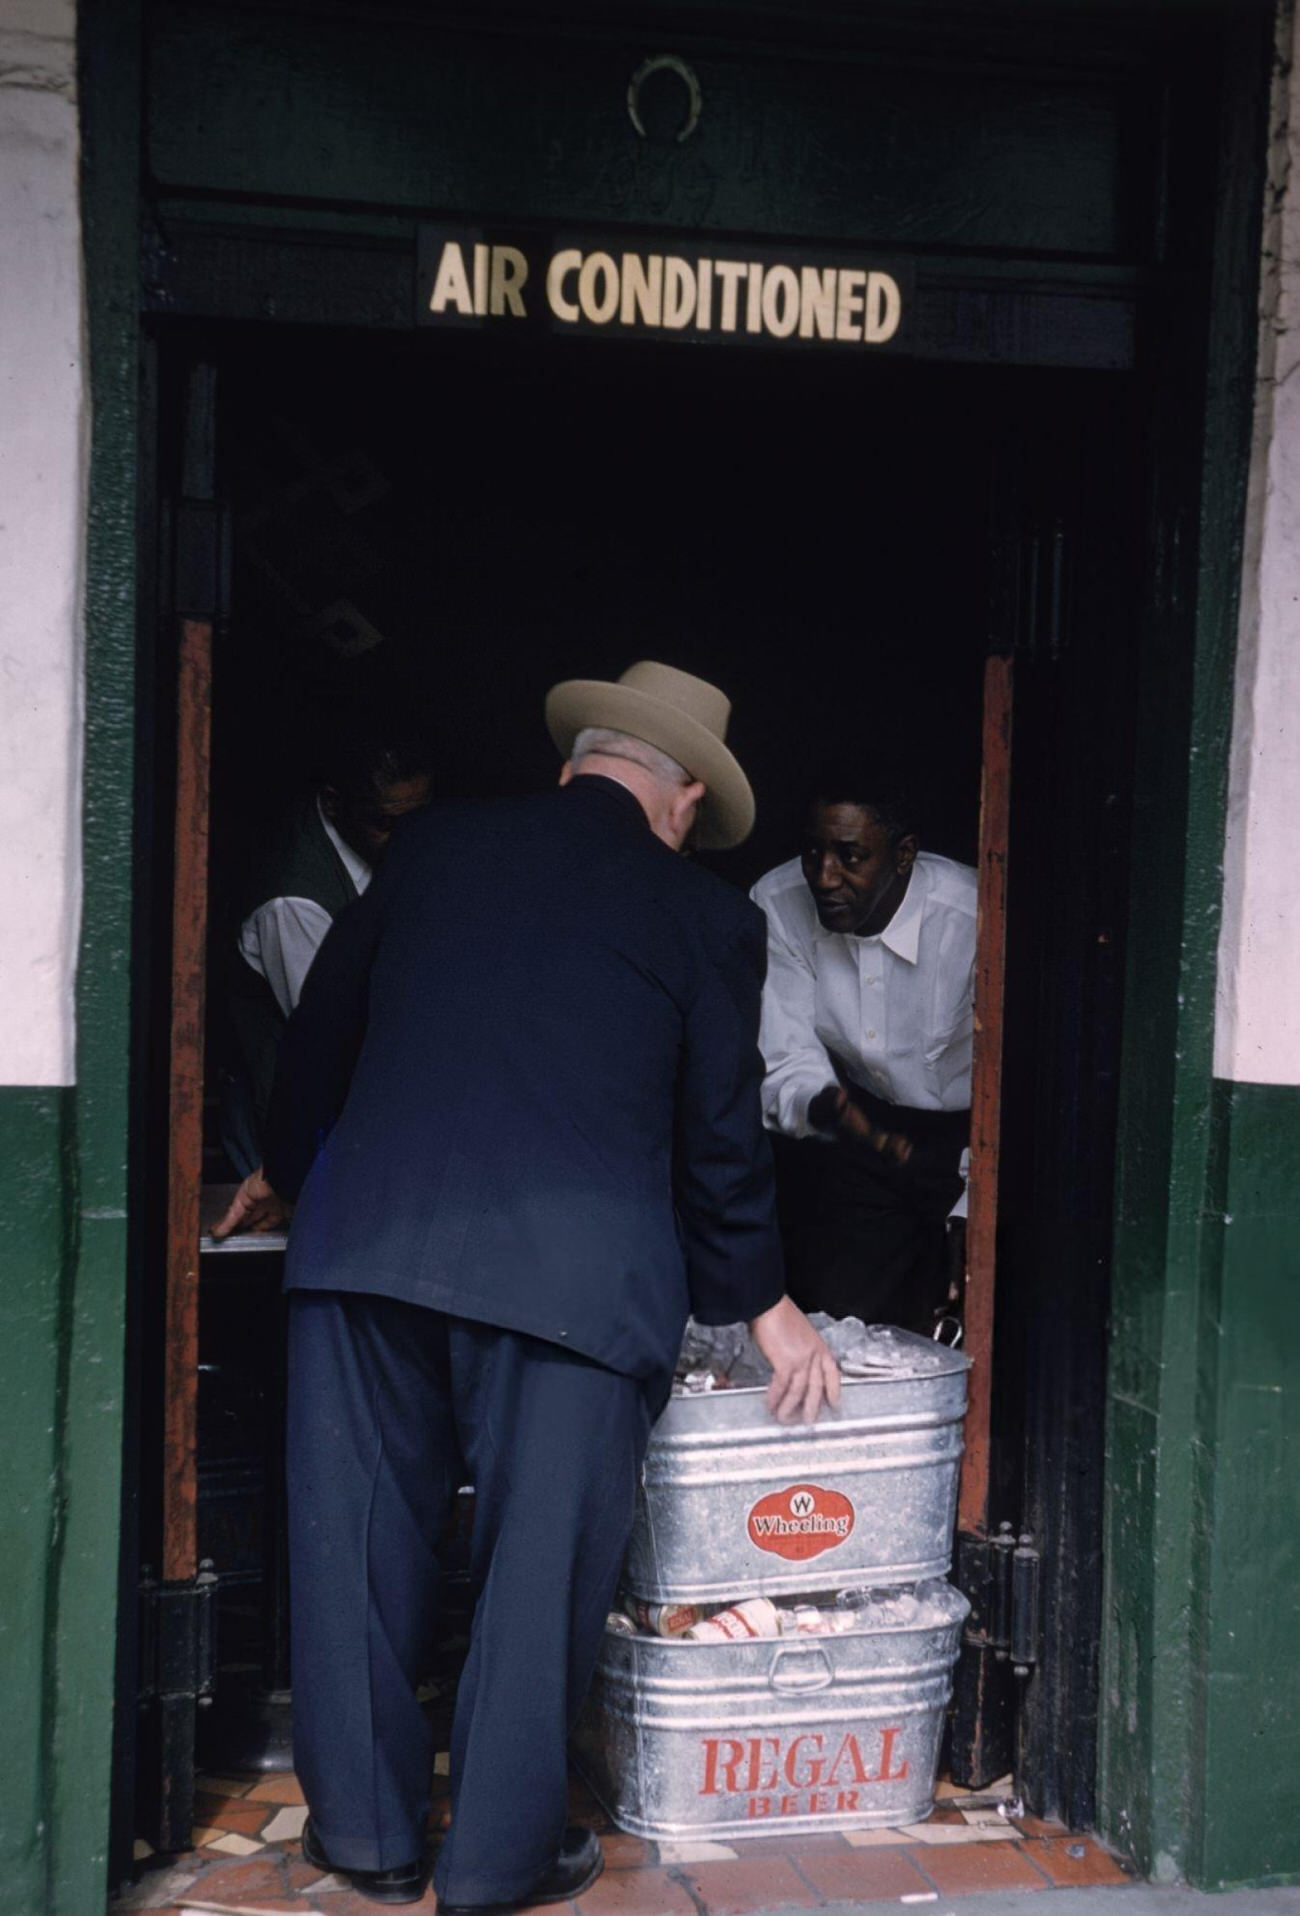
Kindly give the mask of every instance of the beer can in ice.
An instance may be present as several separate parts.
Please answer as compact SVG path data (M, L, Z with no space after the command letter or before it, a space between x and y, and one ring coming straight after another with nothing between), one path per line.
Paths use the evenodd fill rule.
M827 1635L832 1633L832 1628L828 1615L815 1605L797 1605L781 1610L781 1627L783 1635Z
M698 1606L690 1604L673 1604L651 1603L630 1597L624 1597L624 1606L630 1620L639 1628L664 1638L671 1638L683 1635L702 1618L703 1612Z
M709 1619L695 1623L686 1633L689 1640L701 1642L738 1641L779 1636L781 1627L779 1614L774 1603L764 1596L745 1600L719 1612Z

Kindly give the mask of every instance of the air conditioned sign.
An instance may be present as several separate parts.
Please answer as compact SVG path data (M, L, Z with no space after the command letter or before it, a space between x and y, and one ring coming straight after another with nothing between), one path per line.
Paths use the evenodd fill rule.
M794 347L880 350L898 345L905 337L912 299L911 277L905 266L850 254L814 255L803 249L750 247L666 237L632 242L610 235L549 240L424 225L419 232L416 322L434 326L669 339L726 344L783 343Z

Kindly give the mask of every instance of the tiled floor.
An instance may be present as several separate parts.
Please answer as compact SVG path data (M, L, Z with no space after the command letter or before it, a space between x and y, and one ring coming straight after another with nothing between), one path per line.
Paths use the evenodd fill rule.
M1129 1880L1115 1859L1095 1841L1024 1816L1009 1820L993 1800L1009 1796L1010 1781L972 1797L943 1784L933 1818L909 1828L722 1842L649 1843L615 1830L580 1784L574 1786L573 1817L602 1831L606 1872L576 1906L560 1907L560 1916L649 1916L745 1916L745 1912L878 1900L922 1905L969 1892L1046 1890L1068 1886L1121 1885ZM377 1906L302 1862L298 1839L306 1812L293 1776L204 1778L192 1853L155 1868L146 1857L138 1886L114 1905L116 1912L200 1912L225 1916L370 1916ZM437 1906L431 1890L415 1911L430 1916ZM431 1825L436 1832L442 1819L436 1802ZM435 1790L446 1790L440 1773Z

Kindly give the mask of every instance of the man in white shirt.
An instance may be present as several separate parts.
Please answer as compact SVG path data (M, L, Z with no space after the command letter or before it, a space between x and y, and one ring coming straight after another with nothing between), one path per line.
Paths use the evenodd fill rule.
M920 850L906 801L849 771L824 777L808 812L799 856L764 876L751 893L767 917L769 956L762 1025L764 1119L776 1139L792 1296L803 1306L929 1332L947 1297L946 1219L963 1192L960 1164L969 1126L977 874L968 867Z
M430 801L430 751L422 739L360 731L334 741L316 789L299 800L273 830L260 852L239 932L229 995L229 1012L237 1056L223 1089L223 1145L242 1177L261 1163L261 1136L280 1036L300 997L305 978L336 915L365 891L399 818Z

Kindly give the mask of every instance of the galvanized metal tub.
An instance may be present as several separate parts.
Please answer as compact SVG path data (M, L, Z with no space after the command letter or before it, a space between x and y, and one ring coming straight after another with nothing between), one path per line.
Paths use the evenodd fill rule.
M925 1339L898 1332L899 1345L912 1348L916 1368L865 1379L845 1379L839 1411L825 1409L814 1428L778 1426L767 1412L761 1389L724 1390L672 1398L651 1434L624 1572L625 1588L645 1601L718 1603L752 1593L779 1595L857 1585L899 1585L946 1574L950 1563L969 1359Z
M919 1821L931 1812L944 1716L968 1602L950 1585L925 1602L921 1624L828 1637L795 1637L715 1644L606 1634L591 1694L574 1735L573 1755L577 1767L613 1820L627 1831L656 1839L725 1833L729 1839L774 1832L891 1826Z

